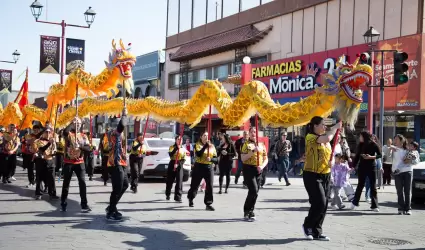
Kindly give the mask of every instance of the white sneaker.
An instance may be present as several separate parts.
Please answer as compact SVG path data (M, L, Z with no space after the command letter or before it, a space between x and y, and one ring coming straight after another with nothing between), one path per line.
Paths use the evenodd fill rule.
M373 209L372 210L372 211L377 212L381 211L378 209L380 208L375 208Z
M12 177L9 178L13 181L16 181L16 178Z
M367 198L366 201L367 203L371 203L371 199L369 198Z
M339 209L337 205L331 205L331 208L335 209Z
M352 202L348 207L349 210L354 210L356 207Z
M411 210L409 210L405 212L405 215L412 215L412 214Z

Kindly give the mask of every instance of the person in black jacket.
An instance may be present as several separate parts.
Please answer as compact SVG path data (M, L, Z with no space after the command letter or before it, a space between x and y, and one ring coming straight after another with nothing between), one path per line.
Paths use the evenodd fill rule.
M355 196L352 202L350 209L354 209L355 207L359 206L359 201L367 178L369 179L371 187L371 209L376 212L379 212L377 195L376 180L376 159L382 158L381 149L377 143L372 140L372 136L368 131L364 131L360 133L359 142L357 149L356 154L354 161L354 166L358 165L358 184L356 189Z
M185 159L187 151L184 147L181 146L182 142L182 138L179 136L175 136L175 144L169 147L169 151L170 161L168 165L167 173L166 188L165 195L166 193L166 200L170 200L171 191L174 181L176 181L174 196L174 200L180 203L182 202L183 178L183 164L185 163Z
M89 181L91 181L93 180L94 170L93 162L94 156L94 152L95 148L92 144L90 132L88 132L84 135L83 135L85 140L88 141L89 147L90 145L90 150L86 151L84 151L84 159L86 171L89 177Z
M238 180L240 176L242 171L243 165L241 158L241 148L242 146L249 137L248 135L248 131L243 131L243 137L238 139L235 143L236 153L237 151L238 157L238 161L237 170L235 174L235 184L238 184ZM245 186L245 182L243 182L244 187Z
M230 182L230 175L232 168L233 163L233 159L236 154L236 150L234 145L229 136L230 135L224 134L223 137L222 144L221 142L219 149L218 147L217 153L220 158L218 165L219 165L219 194L222 194L222 187L224 174L226 176L226 180L225 193L228 193L228 190Z
M138 133L136 138L133 142L133 144L131 148L130 159L129 158L130 162L131 184L131 188L130 189L135 193L137 193L138 189L137 190L139 179L139 177L142 169L143 159L146 154L146 147L144 144L143 140L143 135L142 133Z
M188 192L189 206L193 208L194 204L193 201L197 194L198 189L201 183L202 179L204 179L206 183L206 189L205 193L204 202L206 206L206 210L211 211L216 210L212 207L213 199L213 192L214 170L214 166L217 162L217 155L216 150L213 144L209 141L208 136L208 132L204 132L199 141L195 145L195 162L193 170L190 188Z

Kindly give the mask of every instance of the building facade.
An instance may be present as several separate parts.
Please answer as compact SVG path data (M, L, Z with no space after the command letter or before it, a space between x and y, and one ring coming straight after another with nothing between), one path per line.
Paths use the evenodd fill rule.
M264 82L269 88L272 99L281 103L297 101L309 95L314 90L314 86L292 88L282 87L282 81L291 74L262 75L260 68L292 61L301 60L303 66L298 75L305 75L305 66L314 63L322 71L332 70L338 57L345 53L349 62L355 61L357 54L368 50L363 35L371 25L381 33L377 47L381 49L395 49L409 53L409 83L395 88L385 88L385 103L384 140L400 132L411 138L423 142L425 138L425 131L420 126L425 123L425 118L419 114L425 113L425 83L422 79L422 49L424 45L423 32L424 0L312 0L290 1L283 0L265 1L241 1L221 0L217 6L210 5L215 1L200 0L197 6L187 7L188 1L175 1L169 0L167 32L165 78L166 87L164 97L168 100L188 99L194 94L202 81L206 79L224 79L230 74L238 72L244 56L251 56L253 65L253 78ZM392 84L392 55L388 54L383 57L376 55L375 60L384 63L384 74L387 84ZM379 100L378 89L374 89L373 99L374 113L379 114ZM362 114L368 111L369 89L365 89ZM359 130L366 127L366 115L361 115L357 125ZM237 94L238 90L234 85L224 84L230 94ZM380 77L380 65L375 65L375 80ZM188 10L191 22L187 29L187 16L181 13ZM174 2L179 2L181 7L172 9ZM249 3L250 8L243 8L242 3ZM240 2L237 8L230 3ZM205 6L204 12L199 11L200 6ZM292 131L300 131L296 128L287 128ZM177 23L177 31L171 27ZM375 121L375 130L380 122ZM254 73L259 69L259 74Z

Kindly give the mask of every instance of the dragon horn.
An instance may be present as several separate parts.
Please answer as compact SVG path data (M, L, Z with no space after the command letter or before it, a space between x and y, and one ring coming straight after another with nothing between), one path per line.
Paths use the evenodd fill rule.
M341 55L336 63L336 66L339 67L346 64L345 61L346 61L345 59L345 55L342 55L342 57Z
M113 38L112 43L113 49L116 50L116 44L114 39Z
M357 58L352 65L354 67L356 67L359 62L360 57L357 57Z
M122 41L122 39L120 39L120 45L122 50L126 50L126 49Z

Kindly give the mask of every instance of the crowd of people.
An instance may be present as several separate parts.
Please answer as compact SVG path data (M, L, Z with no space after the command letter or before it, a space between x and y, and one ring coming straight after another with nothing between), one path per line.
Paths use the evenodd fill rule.
M265 144L257 141L255 128L250 128L234 143L224 131L218 135L218 140L210 139L208 132L203 133L194 145L180 136L175 136L175 142L169 149L170 162L168 166L165 193L166 200L170 200L174 182L174 201L181 203L183 194L183 167L187 154L191 155L192 167L190 188L187 193L188 205L193 208L195 199L199 190L204 191L204 201L207 211L214 211L213 202L213 185L216 168L219 172L219 194L228 194L233 163L237 158L237 169L235 175L235 185L243 174L243 184L248 190L243 209L245 220L253 222L256 218L254 210L260 188L265 184L267 172L277 173L279 182L284 179L286 186L292 185L288 174L292 168L295 176L297 167L302 176L311 207L303 225L304 233L308 239L329 240L322 232L322 225L329 205L334 209L345 209L344 201L350 202L348 209L355 209L359 204L363 190L366 186L365 198L371 203L370 209L379 213L378 190L382 185L390 185L394 178L398 199L398 214L411 215L412 169L419 161L419 145L414 140L408 143L404 135L397 135L382 146L376 136L366 131L360 133L357 147L354 153L350 151L341 122L327 130L322 117L314 117L308 125L304 141L298 137L292 142L287 139L285 130L267 151ZM93 152L94 148L88 135L82 132L82 121L76 117L65 129L57 131L48 123L43 127L36 125L20 139L18 128L13 124L0 131L0 172L3 183L8 184L15 180L16 160L18 149L22 148L23 168L27 169L29 188L35 187L35 199L40 199L44 193L49 195L52 200L60 199L60 209L67 212L67 198L73 172L77 176L81 201L81 210L86 213L91 211L87 198L86 173L91 181L93 174ZM143 160L147 153L142 134L138 134L127 153L125 138L123 134L127 119L125 108L116 129L107 128L100 142L99 151L102 156L102 177L105 187L111 178L112 188L109 204L105 210L107 219L119 221L123 215L118 211L117 205L129 186L133 193L137 193L140 172ZM63 179L61 197L56 196L55 175ZM359 181L355 190L350 182L350 175L355 172ZM127 156L129 152L129 166L127 166Z

